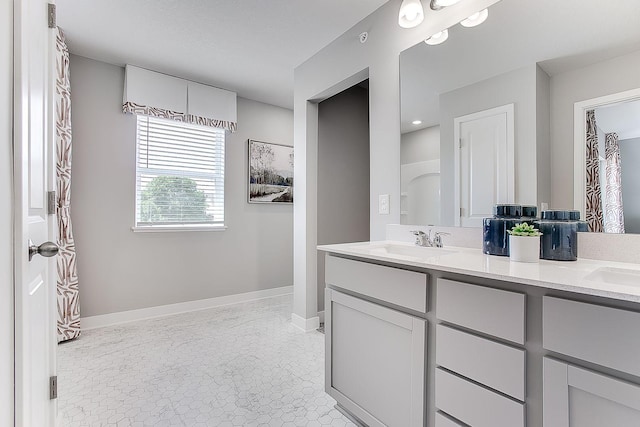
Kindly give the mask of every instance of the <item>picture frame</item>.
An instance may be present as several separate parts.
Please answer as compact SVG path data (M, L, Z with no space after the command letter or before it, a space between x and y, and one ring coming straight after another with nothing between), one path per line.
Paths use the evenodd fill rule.
M293 204L293 147L282 144L271 143L249 139L248 144L248 203L273 204Z

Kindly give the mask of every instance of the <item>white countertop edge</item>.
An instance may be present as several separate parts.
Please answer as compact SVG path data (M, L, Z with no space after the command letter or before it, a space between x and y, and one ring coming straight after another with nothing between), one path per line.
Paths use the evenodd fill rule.
M579 258L578 261L553 261L541 260L537 263L528 264L511 262L508 257L485 255L480 249L452 247L448 246L443 249L455 250L456 253L416 260L398 255L382 255L363 252L353 249L372 247L386 244L414 246L405 242L387 241L376 241L326 245L319 245L316 249L332 254L338 254L361 259L379 261L393 264L467 275L516 283L550 289L632 302L640 304L640 283L637 287L631 286L596 282L584 280L584 277L599 268L606 267L620 268L640 271L640 264L613 262ZM486 269L475 268L471 266L465 266L470 260L476 262L480 261ZM540 273L544 276L554 276L552 281L548 277L540 278L527 277L527 272ZM509 273L497 271L508 267ZM494 269L486 264L495 264ZM511 270L522 270L520 273Z

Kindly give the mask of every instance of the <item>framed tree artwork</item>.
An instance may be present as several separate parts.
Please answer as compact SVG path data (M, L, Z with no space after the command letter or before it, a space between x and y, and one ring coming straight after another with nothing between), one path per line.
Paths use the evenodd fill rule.
M248 144L249 161L248 192L248 203L293 203L293 147L284 145L264 142L249 139Z

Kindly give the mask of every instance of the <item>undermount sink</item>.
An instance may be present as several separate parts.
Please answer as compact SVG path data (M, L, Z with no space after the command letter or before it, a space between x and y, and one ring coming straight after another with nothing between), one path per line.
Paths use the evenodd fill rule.
M585 280L604 283L631 286L636 286L640 287L640 270L607 267L603 267L597 269L585 277Z
M389 255L407 257L422 259L431 258L456 253L456 251L440 248L415 246L387 243L383 244L354 247L351 249L362 251L374 255Z

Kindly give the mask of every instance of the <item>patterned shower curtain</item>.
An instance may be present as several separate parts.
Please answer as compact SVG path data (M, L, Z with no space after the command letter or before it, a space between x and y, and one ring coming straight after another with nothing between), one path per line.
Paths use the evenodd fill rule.
M588 223L589 231L596 232L600 232L604 231L603 222L603 215L601 199L600 173L597 132L595 114L595 110L590 110L586 112L586 213L585 218Z
M622 196L622 174L621 167L620 150L617 133L608 133L606 136L605 153L606 161L606 181L605 204L604 222L605 226L605 232L610 233L624 233L624 220Z
M80 335L80 314L78 281L76 263L76 255L70 214L72 142L71 117L71 102L69 68L69 54L62 29L57 28L56 47L56 81L55 96L56 144L57 179L56 192L56 211L58 226L57 242L60 249L57 258L57 303L58 315L57 328L58 342L74 339Z

